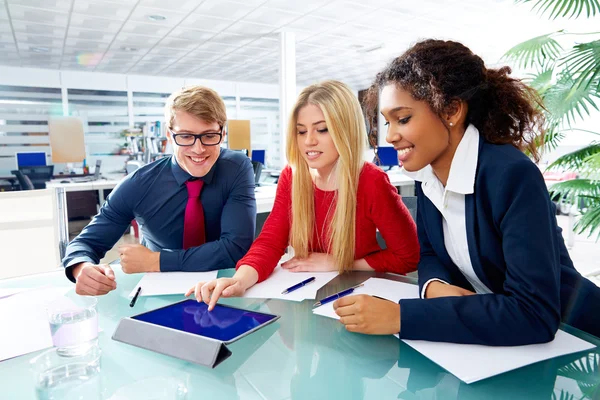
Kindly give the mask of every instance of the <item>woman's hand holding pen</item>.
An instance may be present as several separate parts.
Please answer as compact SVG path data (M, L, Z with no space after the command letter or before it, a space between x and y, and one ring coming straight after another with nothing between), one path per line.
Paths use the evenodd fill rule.
M315 272L336 271L338 270L331 255L326 253L310 253L308 257L302 259L297 257L294 257L287 261L281 264L282 268L290 270L292 272Z
M188 290L185 296L190 296L193 292L198 303L202 301L208 305L208 311L212 310L220 297L238 297L243 295L247 289L255 284L258 280L258 274L254 268L243 264L236 272L232 278L220 278L207 282L200 282Z
M380 335L395 334L400 333L400 305L394 302L363 294L343 297L337 300L333 304L334 310L348 331L366 334L376 334Z

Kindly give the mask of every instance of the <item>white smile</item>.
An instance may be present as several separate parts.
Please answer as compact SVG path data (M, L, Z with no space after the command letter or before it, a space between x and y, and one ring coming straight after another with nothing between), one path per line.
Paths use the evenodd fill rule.
M413 150L415 148L413 147L409 147L397 151L397 152L399 156L403 156L407 154Z
M194 157L190 156L190 159L195 163L201 163L205 161L208 157Z

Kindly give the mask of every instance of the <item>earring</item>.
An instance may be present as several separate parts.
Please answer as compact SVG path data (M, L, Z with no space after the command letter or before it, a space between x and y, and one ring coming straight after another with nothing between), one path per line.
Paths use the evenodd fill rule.
M448 124L451 126L455 125L451 122Z

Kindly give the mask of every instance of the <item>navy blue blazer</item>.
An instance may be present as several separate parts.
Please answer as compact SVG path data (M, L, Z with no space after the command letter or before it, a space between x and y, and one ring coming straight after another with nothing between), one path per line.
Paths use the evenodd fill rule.
M543 177L537 166L523 153L511 145L494 145L481 138L475 182L474 194L465 196L466 227L470 259L477 277L494 293L469 296L401 300L401 338L410 339L501 346L522 345L552 341L561 321L600 337L600 289L576 271L568 254ZM448 255L444 241L441 215L435 206L423 193L421 186L417 181L418 210L417 227L421 250L418 268L420 289L431 278L439 278L451 284L475 291Z

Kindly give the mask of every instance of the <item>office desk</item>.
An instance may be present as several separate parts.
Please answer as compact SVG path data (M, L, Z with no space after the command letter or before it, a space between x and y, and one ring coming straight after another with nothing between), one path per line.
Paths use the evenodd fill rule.
M276 192L276 185L264 185L256 188L255 193L257 208L257 213L271 212L273 206ZM387 173L391 183L398 188L399 193L403 196L414 196L414 180L401 173L400 170L395 170Z
M105 199L103 191L106 189L113 189L120 181L124 177L119 175L120 176L114 176L106 177L109 179L101 179L84 182L79 182L73 181L67 178L63 179L56 179L46 182L46 188L50 188L59 187L64 188L66 192L97 190L99 195L100 205L103 204ZM67 181L69 182L62 182Z
M398 399L551 399L554 392L557 399L599 398L600 392L600 354L597 349L590 353L562 357L533 365L469 385L465 384L393 336L370 336L346 332L338 321L311 314L311 300L299 303L276 300L225 299L223 303L282 315L280 320L230 345L233 355L214 370L110 340L119 319L159 307L183 299L179 296L139 298L135 308L130 308L127 296L141 277L122 274L117 268L118 287L114 292L99 298L100 327L104 330L99 335L102 356L100 377L104 399L110 397L119 387L148 378L173 377L183 381L189 390L188 399ZM1 399L34 399L33 379L28 363L38 352L0 362ZM32 287L44 285L69 285L63 271L41 275L0 281L0 287ZM364 280L373 273L358 273L336 278L319 291L319 298ZM600 341L583 333L568 330L598 345ZM220 271L220 276L231 276L233 270ZM386 275L392 278L406 281L410 278ZM582 396L595 390L595 395Z

